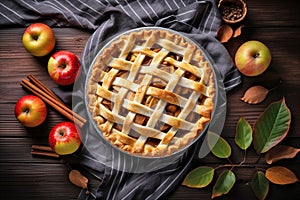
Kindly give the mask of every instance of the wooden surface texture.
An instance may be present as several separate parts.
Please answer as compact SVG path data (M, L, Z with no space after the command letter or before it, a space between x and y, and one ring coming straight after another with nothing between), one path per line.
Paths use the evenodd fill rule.
M29 93L20 87L19 81L31 73L35 75L50 87L56 86L48 75L46 67L49 57L36 58L27 53L22 45L21 38L25 27L1 27L0 32L0 199L45 199L68 200L77 198L80 189L70 183L67 176L69 169L68 164L73 159L51 159L39 157L34 157L30 154L31 144L47 144L47 137L52 127L57 123L66 119L50 107L47 121L39 127L33 128L26 128L18 123L14 115L14 107L16 102L20 97ZM227 113L225 126L221 135L232 145L232 150L231 162L238 163L242 161L244 154L234 143L234 137L236 124L239 118L243 117L253 125L260 115L270 103L277 101L284 97L292 113L292 119L290 131L282 143L300 148L300 56L299 52L300 44L300 17L299 13L300 7L291 0L274 0L254 1L246 0L248 8L248 15L243 22L245 26L242 30L242 35L224 44L232 56L242 43L249 40L260 40L268 46L272 53L272 63L265 73L257 77L243 77L242 84L227 94ZM80 57L81 53L86 42L92 32L86 30L70 28L53 28L57 41L55 50L70 50ZM256 199L250 185L251 179L256 171L255 167L238 167L233 169L236 174L237 181L233 188L228 194L219 199ZM289 185L282 186L271 184L267 199L273 200L278 199L300 199L300 182ZM192 199L211 199L212 186L202 189L194 189L180 186L167 198L171 200ZM247 88L257 84L263 85L269 89L277 87L268 94L265 101L257 105L251 105L244 103L240 99ZM195 159L192 169L203 164L214 167L227 162L210 154L201 160ZM300 179L300 154L294 158L281 161L273 165L280 165L290 168ZM255 163L259 157L251 146L247 153L246 163ZM265 169L269 167L262 156L258 161L259 166Z

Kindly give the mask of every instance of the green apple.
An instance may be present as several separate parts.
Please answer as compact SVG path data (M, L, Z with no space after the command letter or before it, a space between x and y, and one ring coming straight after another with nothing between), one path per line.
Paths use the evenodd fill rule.
M21 97L17 102L15 106L14 112L17 119L22 124L27 127L35 127L43 123L45 120L47 116L47 108L44 102L38 97L34 95L28 95Z
M53 31L48 25L41 23L34 23L27 27L24 32L22 38L22 43L26 50L34 56L40 57L49 54L54 48L56 40L55 41L55 36Z
M235 63L238 70L243 74L247 76L257 76L261 74L269 67L271 60L271 53L269 49L266 45L259 41L253 40L244 43L240 46L236 52L235 57Z

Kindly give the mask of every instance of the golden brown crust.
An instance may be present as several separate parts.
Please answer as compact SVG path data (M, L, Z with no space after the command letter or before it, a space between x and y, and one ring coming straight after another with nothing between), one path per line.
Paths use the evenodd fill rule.
M87 86L88 107L99 128L103 132L103 136L114 145L127 152L144 156L163 156L171 154L186 146L194 140L210 120L214 105L215 90L213 70L204 57L202 51L179 35L165 30L153 29L147 29L121 36L102 51L93 64Z

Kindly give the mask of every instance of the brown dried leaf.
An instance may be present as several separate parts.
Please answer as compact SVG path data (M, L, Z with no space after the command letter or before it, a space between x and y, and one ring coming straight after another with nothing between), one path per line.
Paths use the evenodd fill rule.
M262 86L256 85L258 86L253 86L247 89L244 95L241 99L243 101L250 104L257 104L263 101L266 97L269 92L269 90Z
M236 28L233 34L233 38L240 36L242 32L242 27L243 29L244 25L241 25L237 28Z
M69 174L69 178L70 182L77 186L87 190L88 193L88 188L87 183L88 185L88 179L79 172L81 171L75 170L71 170Z
M295 182L299 181L295 174L292 171L285 167L280 166L277 166L269 168L266 171L266 178L271 182L275 184L283 185L295 183Z
M231 28L232 27L226 24L224 24L220 26L217 33L217 38L221 43L225 43L225 42L229 41L229 40L233 35L233 29Z
M268 151L265 156L266 162L269 164L271 164L279 160L283 159L294 158L300 151L300 149L295 148L290 146L284 145L277 145Z

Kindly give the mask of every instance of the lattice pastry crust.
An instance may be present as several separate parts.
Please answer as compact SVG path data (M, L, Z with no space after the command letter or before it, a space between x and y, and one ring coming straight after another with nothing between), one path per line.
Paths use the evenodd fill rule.
M213 71L203 55L203 52L190 42L186 41L183 36L160 29L146 29L121 36L98 55L92 67L90 76L87 85L88 106L93 118L96 122L104 137L114 145L129 153L152 157L169 155L190 144L204 128L210 120L214 106L215 88Z

